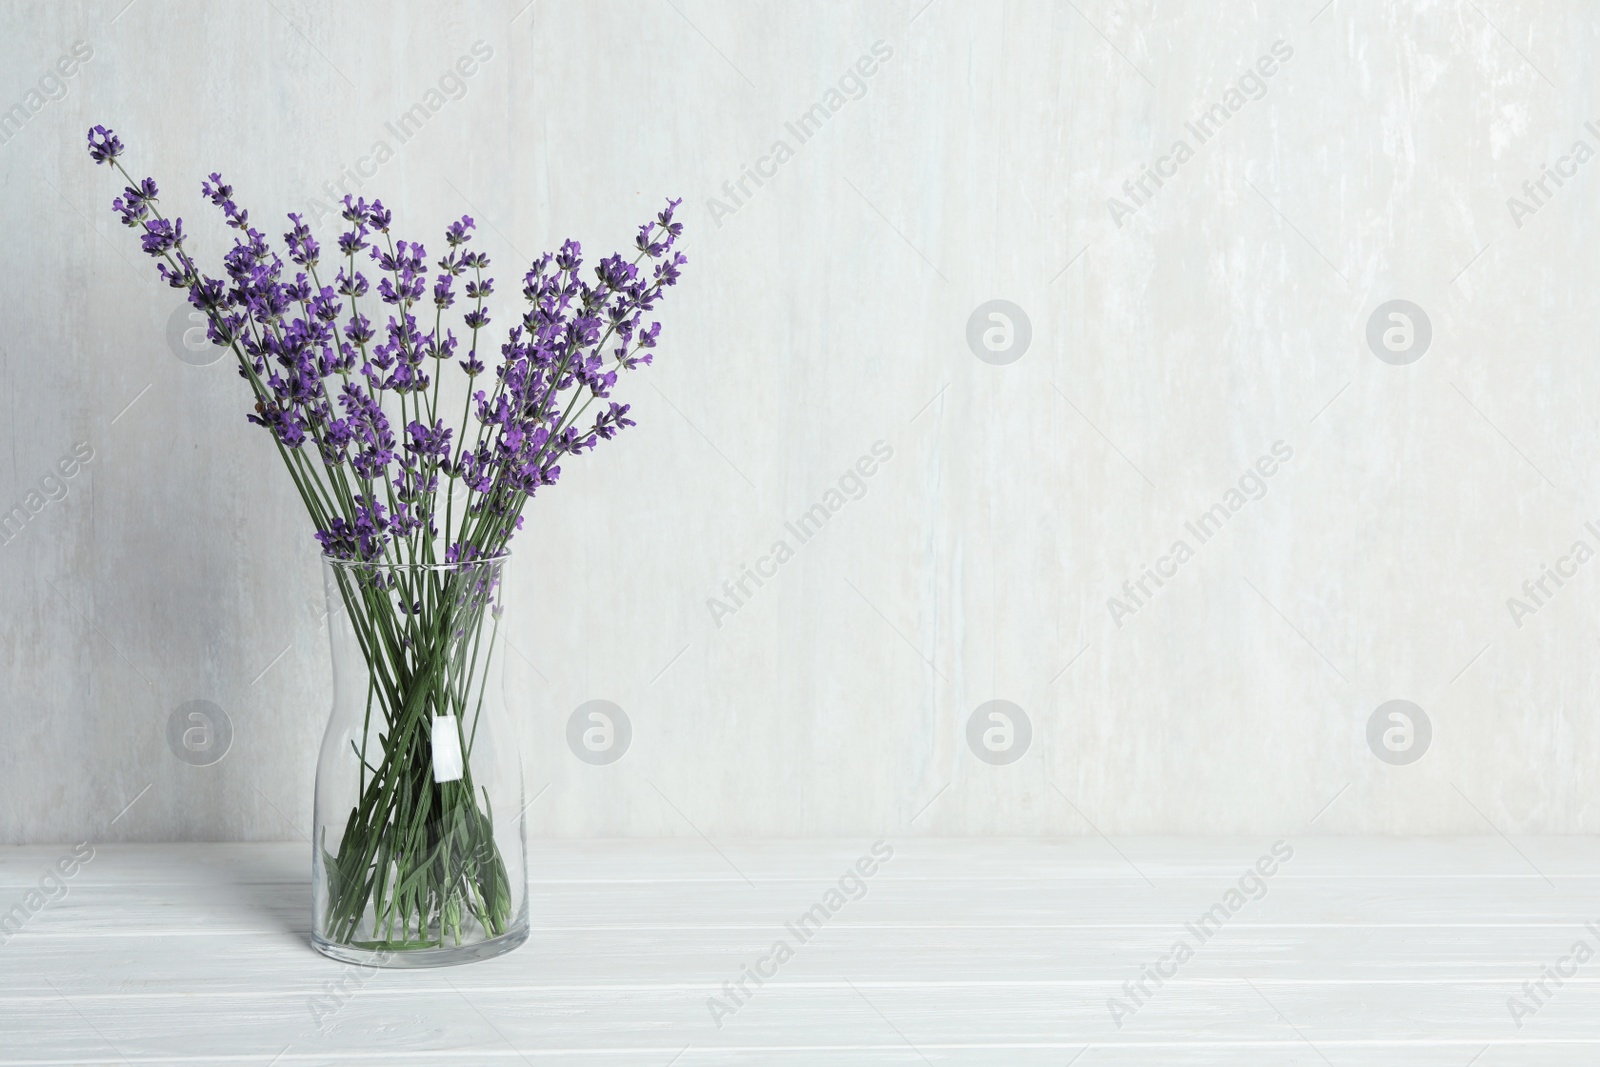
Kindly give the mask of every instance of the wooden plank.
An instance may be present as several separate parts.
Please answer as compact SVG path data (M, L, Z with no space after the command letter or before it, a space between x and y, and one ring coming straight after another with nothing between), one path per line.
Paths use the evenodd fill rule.
M904 930L840 927L811 939L782 969L786 981L848 973L865 981L920 981L1072 988L1093 984L1111 991L1168 952L1180 932L1163 928L1061 931L940 929ZM1331 981L1438 980L1516 986L1565 953L1576 935L1572 930L1507 927L1417 928L1311 927L1226 931L1210 941L1182 969L1186 978L1231 978L1243 973L1283 982L1308 977ZM50 938L17 938L4 947L0 972L0 1003L39 996L39 975L48 975L111 995L176 992L201 984L211 996L255 993L266 985L286 992L313 993L339 973L338 965L310 952L304 934L242 934L211 932L182 938L183 948L153 955L145 938L105 939L91 949ZM584 931L536 930L508 971L486 966L448 972L459 989L538 990L551 987L640 988L693 983L714 989L766 954L781 933L665 928L596 934Z
M129 1059L229 1055L242 1049L275 1052L286 1043L335 1055L385 1049L438 1052L503 1045L543 1054L632 1049L643 1055L669 1054L685 1044L704 1050L865 1047L887 1050L907 1043L925 1051L1026 1048L1068 1051L1083 1047L1141 1049L1312 1045L1337 1062L1338 1052L1372 1046L1584 1044L1600 1053L1600 984L1571 985L1520 1033L1507 1021L1502 990L1440 982L1339 983L1243 981L1175 983L1119 1031L1106 1016L1104 997L1095 992L971 985L950 987L855 982L787 983L762 990L719 1028L712 1019L703 989L620 991L607 996L590 989L529 992L459 991L449 979L402 976L363 988L320 1023L300 997L212 998L200 995L89 999L64 986L55 1002L40 1001L4 1018L7 1054L14 1062L62 1055L103 1056L107 1041Z
M688 1064L1061 1064L1212 1063L1463 1064L1590 1063L1600 1056L1600 970L1580 969L1517 1027L1506 1003L1581 937L1600 945L1581 921L1600 910L1600 851L1586 840L1411 842L1314 838L1180 968L1117 1023L1109 1005L1233 884L1264 843L1127 840L1117 848L1153 878L1151 887L1103 842L909 841L868 882L867 896L847 903L771 979L738 1004L728 988L838 877L869 842L719 842L754 886L702 841L539 842L534 851L541 874L530 887L536 931L518 953L461 970L368 973L328 961L309 950L304 845L108 846L0 949L0 1063L168 1063L468 1063L548 1062ZM0 901L27 887L59 848L0 850Z
M1129 861L1151 877L1235 877L1269 849L1275 838L1125 838L1110 844L1097 838L983 839L889 838L895 857L882 867L881 876L897 880L961 877L1012 882L1031 879L1138 878ZM825 877L848 866L869 849L873 841L717 841L715 848L700 839L539 840L530 842L530 878L534 883L702 880L743 881L729 859L754 880ZM1540 877L1540 871L1552 878L1600 875L1600 837L1562 837L1379 838L1287 837L1296 854L1283 871L1296 877L1343 877L1365 872L1374 877ZM193 881L192 868L221 867L237 881L305 881L309 876L310 850L303 842L140 845L95 845L95 857L75 878L89 885L101 880L120 885ZM73 846L0 846L0 887L29 885Z

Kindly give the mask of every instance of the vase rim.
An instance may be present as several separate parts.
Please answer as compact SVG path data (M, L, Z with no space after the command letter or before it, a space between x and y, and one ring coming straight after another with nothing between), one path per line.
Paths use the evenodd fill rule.
M493 556L481 557L463 562L437 562L393 563L382 560L337 559L324 554L320 555L325 564L337 568L355 570L377 570L410 572L421 571L459 571L484 565L507 562L511 557L510 551Z

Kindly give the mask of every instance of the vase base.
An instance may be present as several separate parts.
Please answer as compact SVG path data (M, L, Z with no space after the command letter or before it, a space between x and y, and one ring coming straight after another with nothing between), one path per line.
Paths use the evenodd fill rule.
M506 933L495 938L459 945L411 948L369 948L327 941L313 932L311 938L312 945L319 953L339 961L360 966L396 969L409 969L454 966L487 960L515 950L528 939L529 929L525 920Z

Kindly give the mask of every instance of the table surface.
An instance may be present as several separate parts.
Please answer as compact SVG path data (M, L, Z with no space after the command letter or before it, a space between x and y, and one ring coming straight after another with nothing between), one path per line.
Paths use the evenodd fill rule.
M1383 839L1322 837L1283 842L1237 839L900 840L859 884L849 875L873 841L546 841L531 848L533 935L513 954L466 967L419 971L366 970L326 960L309 948L309 857L304 844L105 845L61 887L42 880L68 848L0 848L0 914L21 905L20 929L0 938L0 1064L569 1064L698 1067L753 1064L990 1065L1276 1064L1489 1067L1600 1062L1600 945L1600 842L1586 838ZM803 940L787 925L820 903L828 920ZM772 974L756 984L745 967Z

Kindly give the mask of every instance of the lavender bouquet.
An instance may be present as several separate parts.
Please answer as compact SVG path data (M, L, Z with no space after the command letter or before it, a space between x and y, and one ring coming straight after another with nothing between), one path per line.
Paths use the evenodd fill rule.
M111 207L136 232L162 278L206 316L211 341L231 351L252 398L248 420L268 432L306 508L365 668L363 722L348 738L360 775L337 845L318 840L318 944L387 954L504 936L523 897L497 841L490 790L474 788L472 749L498 633L500 570L529 498L558 480L563 458L582 454L632 424L628 406L609 399L621 373L651 362L661 324L643 322L684 264L674 200L638 230L632 261L615 254L599 261L587 282L576 241L535 260L522 279L526 310L509 330L490 378L486 353L494 287L487 254L469 250L475 220L465 216L445 228L445 253L430 270L424 245L393 238L390 212L381 202L345 197L337 256L325 267L320 245L300 216L291 212L284 242L292 273L215 172L200 187L238 235L223 259L226 279L204 275L186 250L182 220L161 215L154 179L133 180L120 162L124 147L114 132L96 125L87 136L93 161L112 165L128 184ZM459 312L462 337L445 323ZM461 375L442 396L441 379ZM370 262L376 286L360 269Z

